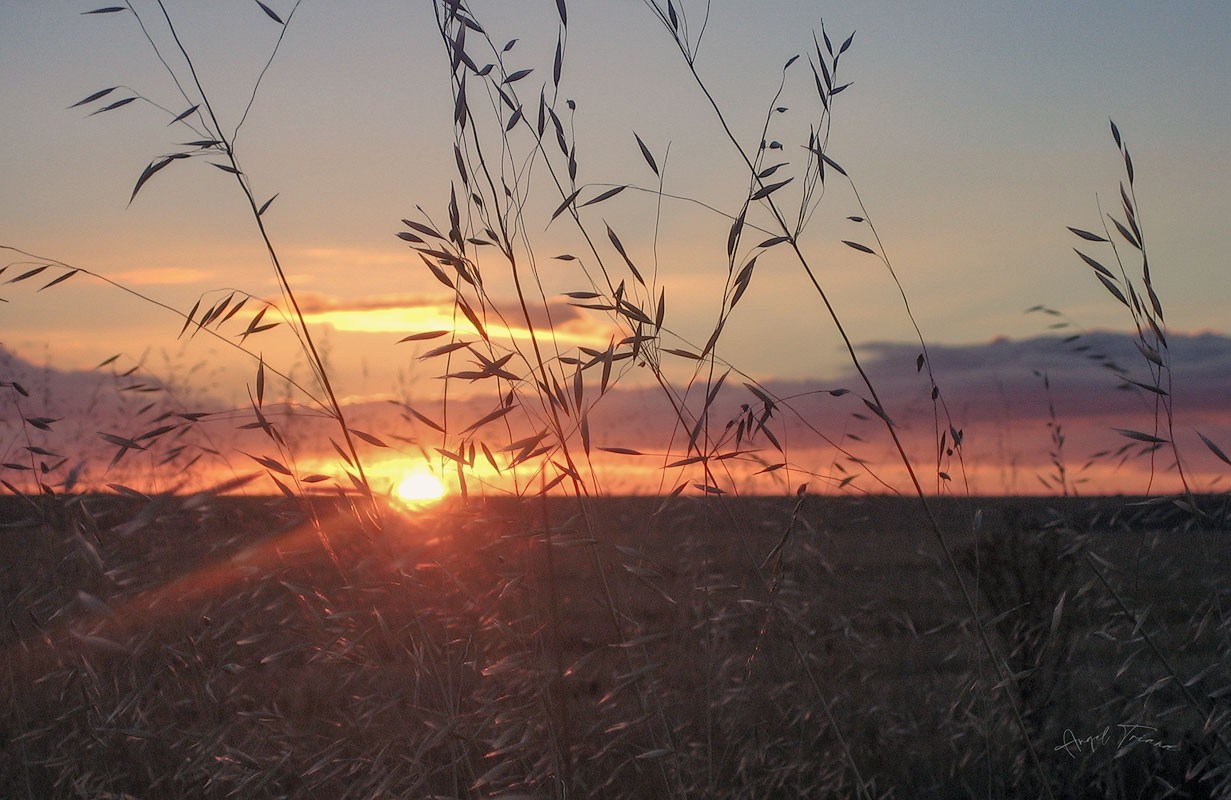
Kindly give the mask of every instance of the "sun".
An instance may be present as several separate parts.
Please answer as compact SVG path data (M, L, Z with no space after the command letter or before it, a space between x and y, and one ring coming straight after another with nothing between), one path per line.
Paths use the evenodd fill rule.
M446 487L424 466L417 466L406 470L394 488L394 495L405 504L414 505L429 503L441 499L446 493Z

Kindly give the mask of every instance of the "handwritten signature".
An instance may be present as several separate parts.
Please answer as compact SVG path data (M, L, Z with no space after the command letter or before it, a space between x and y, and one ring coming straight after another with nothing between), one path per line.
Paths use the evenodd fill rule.
M1117 749L1138 744L1142 744L1164 750L1177 750L1180 746L1163 742L1153 736L1159 730L1155 727L1135 724L1118 724L1114 727L1119 729L1118 740L1110 725L1098 733L1083 737L1077 737L1071 729L1065 729L1062 736L1062 743L1053 750L1058 751L1063 750L1072 758L1087 749L1092 753L1097 749L1114 741Z

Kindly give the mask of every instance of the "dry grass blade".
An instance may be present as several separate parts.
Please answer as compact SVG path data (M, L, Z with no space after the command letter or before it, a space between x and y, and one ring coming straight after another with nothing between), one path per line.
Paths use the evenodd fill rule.
M578 206L579 209L588 206L602 202L618 194L628 187L624 185L621 185L605 191L593 198ZM567 201L565 205L567 206Z
M93 93L71 105L67 108L74 108L91 103L109 94L120 87L113 86Z
M774 192L790 183L794 178L789 178L786 180L766 185L754 192L749 199L753 202L767 197Z
M275 22L281 25L284 23L281 17L267 5L259 0L255 0L255 1L262 11L271 19Z
M634 132L634 136L643 157L652 171L656 176L660 175L657 163L649 149L639 135Z
M89 115L91 116L120 108L125 106L133 102L138 98L134 97L130 97L116 101L94 111Z
M1088 241L1104 243L1109 241L1103 236L1084 230L1073 227L1067 227L1071 232L1083 239Z
M1223 450L1209 438L1198 431L1198 435L1207 447L1218 459L1231 466L1231 460Z
M641 274L628 255L623 244L615 232L607 224L606 229L608 237L612 244L620 255L638 283L644 286L645 282ZM625 310L639 314L644 319L640 321L650 322L648 317L644 317L644 314L626 303L624 305Z

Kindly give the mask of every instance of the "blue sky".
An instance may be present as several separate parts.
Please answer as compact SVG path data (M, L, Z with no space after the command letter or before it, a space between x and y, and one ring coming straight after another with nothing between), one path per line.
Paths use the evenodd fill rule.
M1019 311L1038 302L1056 304L1094 328L1119 322L1100 289L1073 259L1064 225L1096 225L1095 193L1113 207L1120 168L1107 131L1107 117L1117 119L1135 156L1145 225L1174 324L1195 330L1222 326L1226 259L1218 236L1231 183L1231 10L1224 4L829 4L714 4L698 64L741 135L751 140L786 57L806 49L822 15L834 39L858 31L842 68L849 88L835 114L831 153L850 169L930 337L965 342L1038 332ZM273 288L233 187L198 166L165 171L126 209L127 194L143 167L178 140L156 110L130 107L93 118L67 105L99 88L123 83L177 108L182 105L128 15L81 16L96 3L4 3L0 87L4 104L0 241L48 256L123 275L170 267L198 272L201 280L157 288L157 294L181 306L211 286L241 285L259 292ZM391 236L416 204L442 209L451 175L447 67L426 6L393 2L344 6L306 2L299 9L239 143L257 189L280 194L274 232L305 289L343 296L427 290L426 278ZM640 3L579 4L572 11L565 92L577 99L583 178L594 182L645 179L631 135L634 129L662 153L672 143L667 185L730 210L741 175L666 38ZM225 119L235 119L278 31L253 2L168 4ZM816 251L836 262L829 279L861 339L896 338L905 332L879 313L884 285L866 278L856 254L827 249L850 232L841 219L855 208L848 194L835 187L813 227ZM520 4L517 16L474 6L496 39L520 38L512 59L542 66L554 41L554 3ZM57 297L73 317L57 321L54 309L15 301L4 310L10 335L27 344L49 338L67 359L91 360L53 332L87 322L96 333L107 324L76 312L94 300L74 301ZM665 242L683 259L698 238L686 214ZM707 276L701 265L684 264L675 271L682 293ZM805 98L810 78L802 61L791 74L794 97ZM753 302L794 292L787 277ZM628 229L625 237L645 242L650 233ZM781 368L795 375L813 368L802 364Z

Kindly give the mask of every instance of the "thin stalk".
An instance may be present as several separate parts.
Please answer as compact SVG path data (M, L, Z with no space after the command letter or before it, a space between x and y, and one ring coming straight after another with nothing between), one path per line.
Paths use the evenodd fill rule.
M89 269L72 265L65 262L35 254L7 245L0 245L0 250L8 250L22 255L34 260L84 274L155 307L161 308L188 322L189 317L181 310ZM302 393L310 400L319 405L324 405L322 401L287 374L266 363L266 371L282 379ZM209 328L203 328L204 333L255 360L260 357L246 348ZM246 297L257 299L253 295L243 292Z
M380 518L379 507L364 470L363 464L340 402L337 397L322 357L314 341L295 293L290 284L262 218L259 205L240 167L230 138L224 133L213 106L197 74L193 60L182 43L162 0L157 0L176 46L185 59L193 81L220 141L231 171L246 199L283 293L298 324L296 328L313 372L327 399L326 407L337 422L356 471L359 484L370 506L375 520Z
M525 235L526 231L520 213L521 199L515 194L511 195L508 208L501 212L503 192L498 191L487 162L482 156L482 146L472 108L467 104L464 117L470 124L472 142L479 159L478 170L471 161L470 174L481 174L486 182L503 241L501 247L513 281L521 317L529 333L531 353L521 356L544 387L551 387L552 374L538 327L534 324L527 299L528 291L519 261L512 248L507 213L513 214L512 223ZM591 491L580 478L566 428L559 409L550 397L545 397L545 411L568 469L571 486L579 504L588 530L594 531L593 512L586 500ZM591 547L590 552L599 580L604 603L618 642L626 641L619 610L604 567L595 548ZM448 24L455 19L455 12L437 6L438 28L447 49L458 46L449 35ZM553 167L540 138L536 136L534 152L542 159L562 197L569 194ZM573 207L569 210L598 262L611 292L616 292L595 246ZM662 759L656 759L656 766L665 788L672 784ZM657 711L667 738L671 738L671 730L660 703ZM464 76L454 73L451 79L454 91L461 93ZM643 715L648 715L646 692L636 693ZM535 269L534 276L541 297L544 291ZM632 653L624 648L624 657L632 666ZM506 86L506 91L515 99L516 93L514 87ZM508 131L503 131L501 141L507 145ZM658 735L650 728L650 738L657 741ZM529 126L530 122L524 116L521 124ZM493 46L498 63L500 59L498 50ZM531 250L531 267L533 271L533 254Z
M995 667L1000 681L1011 689L1006 695L1032 764L1048 797L1053 797L1050 786L1014 696L1017 686L1014 676L1005 670L977 613L977 607L962 576L951 548L928 501L912 462L861 360L845 327L788 225L770 195L764 200L784 235L789 237L789 245L825 308L841 339L852 364L866 388L887 430L919 500L929 526L942 550L949 568L961 591L966 606L972 615L983 648ZM731 129L721 108L696 70L695 63L683 50L689 73L711 107L727 138L739 154L748 169L755 175L757 170Z
M567 736L569 732L569 722L563 683L565 669L561 636L560 605L555 557L555 545L546 493L542 492L540 496L547 574L550 638L549 645L553 655L555 675L548 693L554 712L558 716L559 730L552 740L556 754L557 767L565 786L572 786L571 760L567 748L559 745L559 734Z

